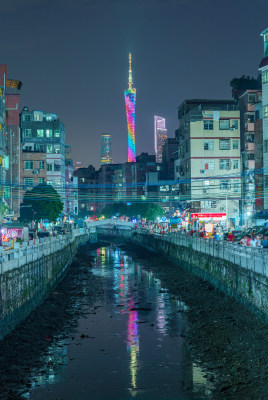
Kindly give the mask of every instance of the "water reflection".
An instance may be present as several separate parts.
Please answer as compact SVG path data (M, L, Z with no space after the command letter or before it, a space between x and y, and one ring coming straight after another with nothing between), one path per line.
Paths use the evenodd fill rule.
M105 400L131 399L142 400L149 398L171 400L205 399L205 390L206 380L198 364L192 364L188 347L180 335L184 329L185 320L180 311L188 309L186 305L167 291L151 271L144 270L141 264L135 262L117 247L111 246L94 251L95 263L92 273L103 278L103 287L104 299L94 305L94 312L90 312L88 316L81 319L76 338L80 339L81 333L87 331L94 340L86 340L64 346L54 342L42 361L42 365L48 365L52 360L54 365L43 373L36 373L30 399L46 399L47 393L41 390L43 384L49 385L52 391L57 389L53 398L63 398L67 400L73 400L72 393L73 385L79 385L81 392L75 397L80 399ZM76 357L79 369L71 362L69 357Z

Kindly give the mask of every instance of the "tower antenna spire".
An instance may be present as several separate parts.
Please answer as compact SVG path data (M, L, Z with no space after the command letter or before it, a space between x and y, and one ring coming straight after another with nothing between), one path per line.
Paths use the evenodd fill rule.
M132 66L131 68L132 56L130 52L129 55L129 80L128 78L129 88L127 89L132 90L133 81L132 80Z

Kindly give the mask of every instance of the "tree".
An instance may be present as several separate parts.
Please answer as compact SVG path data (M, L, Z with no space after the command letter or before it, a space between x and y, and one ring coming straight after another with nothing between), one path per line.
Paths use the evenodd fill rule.
M230 81L230 85L232 88L232 96L236 99L243 94L246 90L261 89L261 84L260 79L256 79L253 77L243 75L239 78L235 77Z
M159 205L152 203L133 203L130 205L126 205L121 203L117 204L116 203L110 206L107 206L103 209L101 214L107 218L111 218L113 216L124 216L129 218L133 218L137 219L139 215L142 218L146 218L147 220L154 221L155 219L164 215L164 211Z
M63 209L63 204L61 200L60 196L56 190L50 185L44 184L40 184L33 189L25 192L24 198L20 208L20 221L25 222L35 221L39 221L42 219L47 219L52 222L56 221Z

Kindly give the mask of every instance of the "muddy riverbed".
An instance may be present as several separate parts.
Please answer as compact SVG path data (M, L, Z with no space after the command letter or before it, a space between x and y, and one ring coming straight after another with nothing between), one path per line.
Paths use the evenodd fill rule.
M185 314L187 322L186 324L185 339L191 349L190 356L194 359L198 358L203 366L207 370L208 388L211 393L211 399L216 400L234 399L243 400L268 400L268 327L238 302L215 289L208 283L192 276L158 254L145 250L141 246L129 245L121 245L135 260L142 260L144 267L156 275L171 294L176 296L188 306L187 312L182 310Z
M267 338L268 328L237 302L215 290L209 284L188 274L159 255L136 246L119 243L110 245L102 243L98 249L89 244L81 247L66 276L41 307L34 312L10 335L0 342L0 399L59 400L104 400L108 399L125 400L186 400L221 399L266 400L268 391L267 382L268 357Z

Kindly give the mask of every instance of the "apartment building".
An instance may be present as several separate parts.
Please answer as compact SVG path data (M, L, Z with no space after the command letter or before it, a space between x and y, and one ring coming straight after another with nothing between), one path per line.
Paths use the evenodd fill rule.
M65 129L57 114L36 110L30 111L28 107L24 107L20 115L21 139L21 172L21 181L25 190L32 187L36 184L45 182L52 185L58 192L61 195L63 202L65 197Z
M240 111L240 127L241 149L241 216L242 224L248 226L251 222L256 210L255 204L256 202L255 191L256 161L258 164L259 169L261 169L260 160L260 154L257 148L257 153L258 157L256 157L255 150L255 146L258 142L256 144L256 136L255 132L258 124L259 116L259 109L258 104L261 104L262 100L262 90L246 90L239 99Z
M178 171L175 176L179 181L178 185L180 202L183 207L190 206L194 212L222 214L227 221L227 226L235 226L239 224L239 212L241 187L240 134L240 113L238 105L232 100L205 100L194 99L183 101L178 110L179 128L176 132L176 137L178 141L178 161L174 164Z

